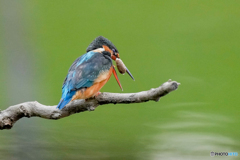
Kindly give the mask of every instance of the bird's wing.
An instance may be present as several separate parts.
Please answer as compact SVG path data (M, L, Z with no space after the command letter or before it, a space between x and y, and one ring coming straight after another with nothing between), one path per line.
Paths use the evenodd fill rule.
M112 65L112 61L101 54L102 53L97 52L93 52L91 51L76 59L70 68L67 76L65 79L62 90L66 95L69 92L78 90L82 88L89 87L93 85L94 81L102 71L109 70Z
M107 58L102 54L98 52L95 52L95 53L92 57L78 65L76 68L75 77L74 75L73 81L74 89L78 90L79 89L92 86L94 82L98 77L100 73L104 71L109 70L112 65L112 63L111 59Z
M68 81L73 78L73 77L75 73L74 73L76 69L76 67L77 67L85 61L89 60L96 52L89 52L77 58L70 67L68 71L68 73L63 83L62 89L69 83Z
M57 107L57 108L61 109L67 104L71 101L72 97L76 92L78 90L82 88L84 88L92 86L94 82L98 77L100 73L104 71L109 70L112 65L112 61L110 57L107 57L102 54L98 52L95 52L91 51L83 55L74 61L74 62L71 66L65 79L62 88L62 97Z

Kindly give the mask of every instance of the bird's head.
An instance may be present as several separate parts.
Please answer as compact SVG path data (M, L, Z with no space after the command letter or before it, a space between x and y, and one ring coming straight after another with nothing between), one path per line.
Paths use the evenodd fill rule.
M107 56L110 56L113 61L114 59L114 61L118 58L120 58L119 53L117 49L113 43L109 40L106 38L102 36L97 36L99 37L95 38L87 48L87 52L100 49L102 51L106 51L105 53L109 55ZM134 80L133 76L132 75L128 69L126 67L126 71L133 80ZM116 76L115 77L117 80Z
M106 38L102 36L98 36L100 37L95 38L88 47L87 50L87 52L92 51L98 49L103 49L103 51L106 51L110 53L112 55L108 55L114 60L116 60L116 58L120 58L119 55L118 51L114 44L109 40Z

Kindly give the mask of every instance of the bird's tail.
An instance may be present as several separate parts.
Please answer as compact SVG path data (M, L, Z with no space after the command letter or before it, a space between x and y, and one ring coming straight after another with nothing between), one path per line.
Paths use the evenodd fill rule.
M61 99L58 105L57 104L57 108L61 110L63 107L69 103L71 99L65 100L66 99Z
M61 110L64 106L65 106L71 101L72 97L75 93L76 92L72 93L69 93L65 96L67 97L61 98L61 99L58 105L57 104L57 108Z

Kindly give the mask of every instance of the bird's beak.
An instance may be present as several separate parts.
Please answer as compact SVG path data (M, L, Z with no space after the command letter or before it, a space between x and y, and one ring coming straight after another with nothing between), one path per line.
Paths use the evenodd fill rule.
M113 74L115 78L116 79L118 84L119 84L119 86L123 92L123 89L119 79L117 75L117 73L114 66L113 67Z

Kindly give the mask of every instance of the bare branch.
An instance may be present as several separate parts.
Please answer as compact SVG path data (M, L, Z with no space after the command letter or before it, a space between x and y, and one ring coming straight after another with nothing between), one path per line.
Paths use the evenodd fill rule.
M20 119L24 117L39 117L47 119L55 119L55 120L69 116L76 113L83 112L88 110L90 111L94 111L96 107L100 105L113 103L114 104L123 103L127 104L132 103L139 103L146 102L150 100L159 101L160 97L162 97L171 92L177 89L179 84L178 82L169 80L170 81L163 83L160 87L146 91L135 93L119 94L121 93L100 93L97 97L86 100L77 100L73 101L67 105L61 110L57 109L56 106L48 106L41 104L36 101L32 102L27 102L8 107L6 110L0 111L0 129L11 129L14 123Z

